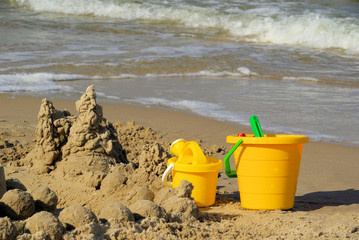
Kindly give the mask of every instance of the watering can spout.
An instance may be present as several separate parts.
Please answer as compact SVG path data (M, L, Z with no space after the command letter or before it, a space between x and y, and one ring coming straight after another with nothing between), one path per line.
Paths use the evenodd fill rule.
M178 157L183 149L185 145L187 142L186 140L182 139L178 139L174 141L173 141L170 147L170 152L171 154L176 156Z

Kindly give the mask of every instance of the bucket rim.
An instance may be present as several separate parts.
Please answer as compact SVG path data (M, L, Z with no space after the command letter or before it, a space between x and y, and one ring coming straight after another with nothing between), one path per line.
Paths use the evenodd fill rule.
M175 161L179 160L175 157L173 157L168 160L167 165L167 166L171 164L172 162L174 165L174 170L178 171L187 172L195 172L199 173L199 172L203 173L210 172L214 172L219 171L223 169L223 162L219 159L210 157L206 157L210 164L188 164L178 163Z
M236 144L241 138L243 141L242 145L253 144L301 144L308 143L309 141L309 137L305 135L300 135L278 134L265 134L264 137L254 137L254 135L248 135L245 137L243 137L232 135L227 136L226 141L228 143Z

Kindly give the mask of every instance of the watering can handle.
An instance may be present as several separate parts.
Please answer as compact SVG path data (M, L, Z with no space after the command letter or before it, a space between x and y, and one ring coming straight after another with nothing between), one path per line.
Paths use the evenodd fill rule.
M225 167L225 171L226 175L230 178L236 178L237 176L237 174L235 170L231 170L229 159L233 153L243 141L241 138L233 147L225 157L224 160Z
M168 181L167 178L168 180L168 176L171 171L172 173L173 168L174 170L174 165L172 162L167 168L163 174L162 179L163 184L167 187L173 187L173 183Z

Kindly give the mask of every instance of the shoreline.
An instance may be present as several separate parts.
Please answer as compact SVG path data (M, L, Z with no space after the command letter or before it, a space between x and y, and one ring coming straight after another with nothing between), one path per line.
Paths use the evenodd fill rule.
M184 112L110 103L98 102L103 108L104 117L113 123L118 122L125 123L128 121L133 121L137 124L151 128L162 135L170 142L180 138L188 140L200 141L203 146L209 147L213 145L224 147L228 151L232 146L226 142L226 135L234 135L242 132L251 133L251 129L244 127L240 127L215 120L198 116ZM333 143L315 142L311 142L307 144L304 144L298 181L297 192L296 196L319 191L332 191L352 189L357 189L359 163L358 159L359 153L359 147L349 146ZM0 110L0 120L5 121L16 122L19 124L24 121L28 122L35 129L37 121L37 116L42 99L38 97L16 96L8 94L0 94L0 99L1 103ZM67 109L72 115L77 115L74 100L54 99L48 99L53 102L56 109L62 110Z
M124 122L130 120L159 129L164 127L169 133L181 131L174 131L170 128L166 128L168 124L163 118L157 117L159 115L165 115L167 120L173 120L182 116L184 116L192 121L194 121L196 126L208 131L208 130L215 135L219 133L219 138L215 139L219 141L224 139L228 135L236 135L243 132L249 134L253 133L251 127L240 123L233 123L231 122L218 120L214 118L184 110L167 107L148 106L137 103L114 102L107 99L100 95L97 100L99 104L108 106L104 110L104 117L113 122L119 121ZM70 111L71 114L76 113L75 104L79 96L72 96L68 100L60 96L51 97L41 96L32 96L8 93L0 93L0 100L5 103L5 98L12 99L18 98L31 100L30 102L33 108L36 103L31 103L37 99L39 107L41 103L41 99L46 98L53 102L56 108L63 110L66 109ZM315 143L335 145L350 147L359 148L359 144L346 141L324 140L314 140L308 135L311 143ZM220 126L219 131L210 131L213 129L208 129L201 128L202 124L198 124L199 120L210 124L210 122L215 123ZM134 119L127 118L112 111L116 109L116 106L120 106L122 111L132 117ZM264 130L266 131L263 133L272 134L306 135L301 133L293 133L279 132ZM189 122L182 123L178 121L174 121L186 132L185 128ZM27 113L37 120L37 113L28 111ZM203 132L197 131L195 132L200 136L202 136ZM207 134L210 140L214 137ZM220 134L223 129L226 134ZM151 120L147 120L146 117L151 118ZM231 129L233 131L228 131L227 129ZM156 120L158 124L152 119ZM159 124L166 122L166 124ZM194 139L197 138L190 136Z

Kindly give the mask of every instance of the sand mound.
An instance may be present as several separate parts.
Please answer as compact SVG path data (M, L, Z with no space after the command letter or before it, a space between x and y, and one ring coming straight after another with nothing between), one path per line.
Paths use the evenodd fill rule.
M121 189L126 183L128 179L128 177L124 174L121 172L111 172L105 177L101 183L101 190L108 194L115 192Z
M144 145L152 145L156 143L160 143L164 146L170 146L170 142L164 141L162 136L156 133L153 129L144 127L136 124L134 121L129 121L125 124L122 124L119 122L113 124L118 133L118 140L122 145L125 150L126 148L126 153L127 159L131 159L129 160L136 165L140 162L138 157L140 154Z
M26 220L25 231L31 233L31 234L35 234L40 231L42 231L46 234L46 238L44 239L58 240L62 239L62 234L63 236L64 229L62 224L57 217L50 213L45 211L43 211L35 214L31 217Z
M11 240L16 239L17 235L18 235L17 230L15 226L10 219L11 218L5 217L4 218L0 218L0 239L4 239Z
M162 174L166 169L166 162L170 156L168 152L164 150L160 143L156 143L152 145L144 145L139 156L138 155L139 162L139 166L136 170L130 177L127 182L128 185L137 185L149 187L151 189L157 191L163 187L161 179Z
M118 227L128 222L134 222L135 220L134 216L130 209L124 205L120 203L113 203L106 205L101 211L99 215L99 219L104 219L110 223L112 228L113 227Z
M35 211L35 202L33 198L30 193L18 189L14 189L6 192L1 199L0 206L1 209L4 214L12 219L20 220L21 219L25 219L31 216Z
M4 135L5 134L0 134L0 160L0 164L3 165L6 163L14 163L22 158L28 153L29 149L20 144L18 141L4 140L1 139Z
M193 188L192 184L184 180L183 180L178 188L174 189L170 188L164 188L160 190L156 196L155 202L164 208L169 215L172 221L182 222L194 220L199 218L200 216L199 208L195 201L191 197L192 192Z
M132 212L134 215L136 220L137 220L148 217L159 218L165 218L166 220L167 216L166 211L161 207L153 202L148 200L139 200L137 201L128 207Z
M73 228L77 228L87 224L94 223L98 223L98 220L95 214L90 210L84 207L76 205L72 205L72 206L67 207L62 210L59 215L59 219L64 223L68 225L68 228L72 229Z
M49 188L47 186L41 185L37 185L29 191L35 201L35 207L36 211L40 211L44 210L47 211L51 211L55 210L58 202L58 198L55 192L54 192Z
M146 200L153 201L154 197L154 192L149 189L145 187L141 186L134 186L128 193L126 197L126 201L130 204L131 204L139 200Z

